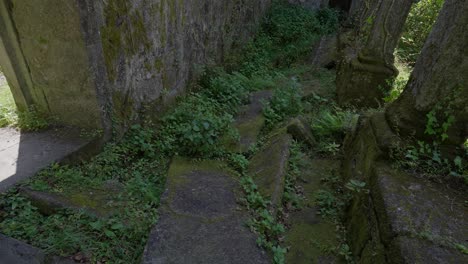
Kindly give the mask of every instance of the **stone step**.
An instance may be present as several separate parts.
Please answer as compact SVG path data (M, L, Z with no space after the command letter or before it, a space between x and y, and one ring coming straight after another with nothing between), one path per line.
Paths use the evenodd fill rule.
M103 184L103 186L85 190L68 190L64 193L57 193L45 191L39 191L26 187L22 187L19 189L21 194L26 197L31 201L31 204L38 208L39 212L44 215L51 215L56 213L60 210L66 209L77 210L82 210L90 215L102 218L106 218L123 211L126 203L121 197L125 197L122 184L115 181L108 181Z
M248 151L250 147L256 143L259 134L265 123L265 118L263 115L263 102L270 100L273 94L270 90L261 91L255 92L250 95L249 104L245 105L241 110L237 116L235 120L234 126L239 133L239 140L227 140L225 143L227 149L235 152L239 152L243 153Z
M48 256L45 252L38 248L32 246L23 242L0 234L0 264L62 264L71 264L76 263L70 259L67 259L58 257Z
M405 172L393 168L388 164L381 162L375 162L372 166L368 181L371 195L363 195L354 199L347 216L349 234L352 245L352 250L359 263L377 262L387 260L391 263L468 263L468 255L461 252L463 247L468 249L468 208L466 204L466 191L453 190L444 185L417 178Z
M315 201L315 196L318 190L326 188L321 182L322 178L338 173L339 167L339 161L322 159L311 159L305 156L299 167L301 174L298 180L303 189L304 196L304 203L302 209L291 213L288 222L290 226L285 235L284 246L289 249L286 255L286 263L302 264L319 263L340 263L338 258L329 252L336 249L339 244L336 234L336 226L331 220L325 219L319 214L319 209Z
M258 188L261 195L271 201L272 210L278 209L281 205L285 183L285 178L287 171L290 152L289 150L292 142L292 139L290 135L282 131L273 136L251 159L248 167L247 172L253 179Z
M17 183L33 176L42 169L55 162L59 162L77 157L84 152L91 151L93 145L97 145L93 140L82 137L80 129L70 128L52 128L44 131L34 132L21 132L11 128L0 128L0 192L6 191Z
M256 237L245 225L249 215L247 211L237 204L237 196L241 191L236 174L228 169L224 163L217 161L204 161L190 160L175 156L169 169L165 193L163 195L160 208L160 217L158 222L152 230L144 251L142 264L193 263L206 263L251 264L270 263L269 257L256 243Z

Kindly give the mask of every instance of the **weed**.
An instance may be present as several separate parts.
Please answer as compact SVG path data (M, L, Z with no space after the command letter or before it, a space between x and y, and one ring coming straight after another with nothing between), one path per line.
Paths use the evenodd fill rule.
M168 152L180 153L184 153L195 156L210 156L219 147L219 143L218 139L223 135L228 133L233 119L232 115L222 110L220 103L215 100L199 94L192 94L184 100L169 114L162 120L162 126L159 136L159 148Z
M264 115L266 119L266 123L267 127L273 127L277 123L281 122L288 116L293 116L297 115L302 112L303 108L302 101L302 91L299 85L296 80L292 79L292 80L283 79L283 84L275 89L273 96L269 102L265 104L263 111Z
M289 205L298 208L301 204L301 198L298 193L296 186L297 180L300 175L299 165L302 160L304 156L301 149L302 147L298 142L294 141L290 148L290 156L288 162L288 168L287 173L285 179L285 185L283 197L283 203L288 207Z

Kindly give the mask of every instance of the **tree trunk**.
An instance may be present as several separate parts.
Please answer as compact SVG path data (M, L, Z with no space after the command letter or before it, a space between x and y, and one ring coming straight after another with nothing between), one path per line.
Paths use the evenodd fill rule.
M371 1L358 1L358 3L351 7L351 15L350 19L352 24L357 27L357 32L360 39L367 38L362 45L355 45L354 49L349 49L344 52L343 58L339 65L337 73L337 85L338 103L343 106L353 105L359 107L376 107L380 106L385 95L389 91L390 86L388 81L397 76L398 72L394 66L394 58L393 53L398 43L405 22L413 2L413 0L373 0Z
M453 145L461 145L468 138L468 0L447 0L417 61L409 81L404 91L397 101L391 104L386 111L386 118L394 130L402 136L414 136L418 139L429 139L433 136L426 133L426 125L428 125L428 113L435 114L438 122L432 123L431 128L438 128L448 121L451 115L455 120L446 133L448 137L443 143L446 149L454 149Z

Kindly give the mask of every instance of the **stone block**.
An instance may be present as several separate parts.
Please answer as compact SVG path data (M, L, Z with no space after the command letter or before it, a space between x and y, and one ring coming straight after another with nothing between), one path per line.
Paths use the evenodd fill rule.
M253 177L254 181L258 187L260 192L264 197L269 198L274 209L280 207L284 190L285 182L285 178L288 166L288 161L290 153L289 149L291 144L291 136L284 133L279 133L271 138L265 146L252 157L248 169L248 174Z
M261 264L270 263L268 255L256 245L255 235L244 225L250 215L237 204L237 192L241 191L235 173L227 169L227 165L218 161L205 161L189 160L179 157L174 157L169 170L166 188L160 209L160 219L151 232L143 256L143 263L147 264L186 263L206 263Z

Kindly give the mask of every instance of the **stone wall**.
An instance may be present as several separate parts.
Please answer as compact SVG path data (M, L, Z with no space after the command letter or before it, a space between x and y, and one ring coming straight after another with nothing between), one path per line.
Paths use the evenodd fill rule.
M7 34L0 29L0 37L13 43L21 58L13 57L13 48L8 48L0 58L2 66L11 60L15 64L24 59L27 70L5 72L9 82L19 77L32 80L30 84L13 85L12 90L25 94L30 93L32 98L25 104L34 105L58 119L61 123L94 128L110 128L111 120L125 121L139 117L143 110L157 116L177 96L185 92L190 81L196 77L198 66L223 62L223 58L235 47L248 40L255 31L271 1L267 0L120 0L97 1L93 0L42 0L20 1L4 0L0 6L0 11L10 16L4 20L11 23L14 34Z

